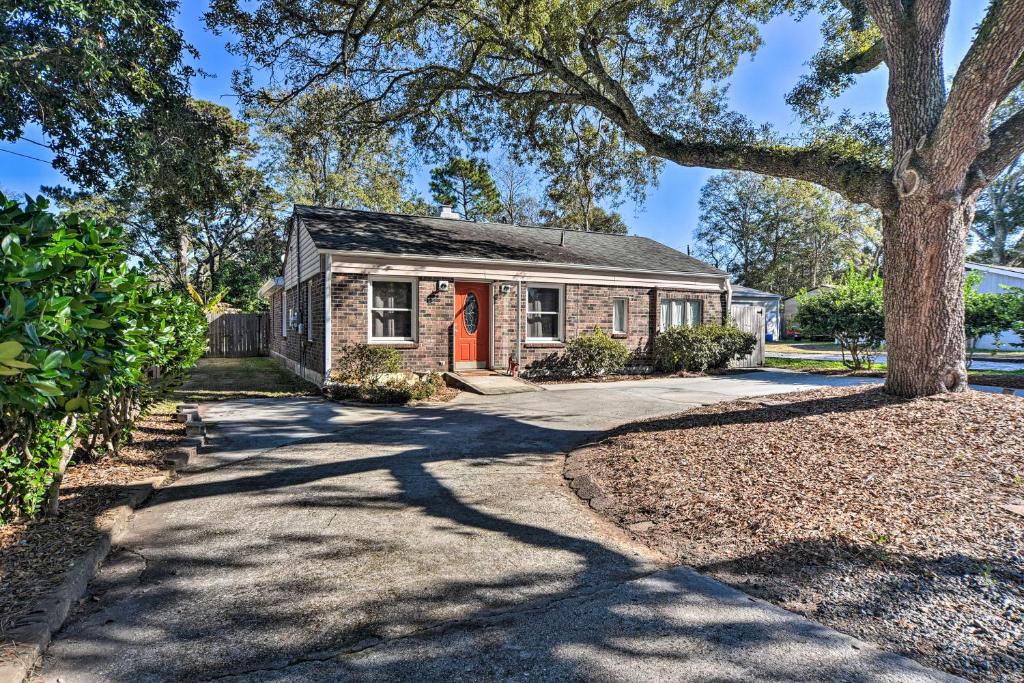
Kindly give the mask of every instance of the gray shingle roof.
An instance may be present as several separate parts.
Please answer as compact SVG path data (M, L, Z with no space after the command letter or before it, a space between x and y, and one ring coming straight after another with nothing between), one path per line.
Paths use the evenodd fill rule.
M321 249L407 256L444 257L590 266L628 270L724 275L722 271L646 237L567 231L557 229L372 212L345 209L296 205L295 215L307 229L317 247Z
M759 298L783 298L781 295L740 285L736 285L732 285L733 296Z

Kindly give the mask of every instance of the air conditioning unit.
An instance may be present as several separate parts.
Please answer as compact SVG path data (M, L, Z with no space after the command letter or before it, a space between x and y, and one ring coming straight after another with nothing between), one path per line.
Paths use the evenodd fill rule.
M450 290L450 282L446 280L439 280L437 286L439 291L444 292Z

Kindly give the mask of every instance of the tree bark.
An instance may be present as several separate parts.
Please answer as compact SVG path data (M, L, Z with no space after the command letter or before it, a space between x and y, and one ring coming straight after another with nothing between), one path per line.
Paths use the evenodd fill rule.
M974 213L974 197L955 205L935 197L915 196L904 199L894 214L883 218L884 247L886 254L884 265L886 338L888 350L887 392L904 397L919 397L938 393L964 391L967 386L964 325L965 240Z

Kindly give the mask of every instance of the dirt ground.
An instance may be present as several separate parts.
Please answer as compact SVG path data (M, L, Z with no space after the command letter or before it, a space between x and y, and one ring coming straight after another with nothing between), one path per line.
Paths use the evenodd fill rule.
M913 400L894 399L876 388L829 389L704 407L675 416L628 425L571 457L574 469L583 468L615 502L603 513L650 545L748 592L836 628L968 678L993 681L1024 680L1024 517L1004 507L1024 502L1024 399L975 392Z
M105 456L96 462L73 465L66 472L62 482L59 515L0 527L0 631L4 630L39 597L59 583L72 558L84 553L98 539L97 521L119 502L125 487L155 475L164 469L163 453L185 437L183 426L166 414L155 414L139 421L131 443L123 448L120 456Z

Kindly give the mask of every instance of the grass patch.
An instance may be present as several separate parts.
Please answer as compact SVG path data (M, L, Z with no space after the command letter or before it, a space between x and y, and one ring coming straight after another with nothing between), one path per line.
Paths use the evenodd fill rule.
M767 352L788 353L841 353L841 347L835 343L824 341L779 341L777 342L768 342L765 347ZM1005 360L1024 359L1024 350L1018 351L1001 350L997 351L988 351L979 349L975 353L975 360Z
M247 398L270 398L319 394L318 388L313 384L303 380L287 370L276 361L267 357L250 357L246 358L204 358L193 368L190 379L173 393L173 402L192 401L217 401Z
M769 357L764 359L764 367L769 368L795 370L818 374L885 378L885 366L877 366L870 370L852 371L839 361L816 360L812 359L776 358ZM969 382L973 384L1019 389L1024 389L1024 369L1011 371L985 370L968 371Z

